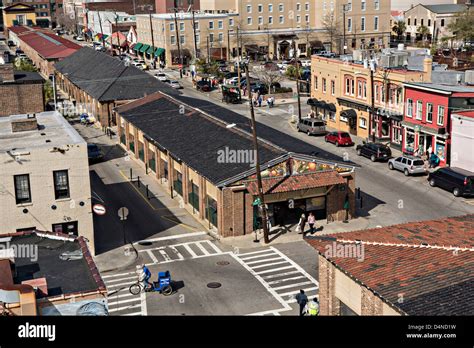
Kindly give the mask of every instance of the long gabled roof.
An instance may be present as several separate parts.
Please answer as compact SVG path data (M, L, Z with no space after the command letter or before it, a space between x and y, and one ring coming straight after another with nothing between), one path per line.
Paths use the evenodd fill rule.
M111 56L88 47L83 48L61 61L55 64L56 70L67 77L71 82L95 99L102 102L120 100L135 100L158 91L162 86L154 77L132 66L125 66L123 62Z
M311 245L324 257L358 283L367 288L402 313L410 315L474 315L474 214L441 219L408 223L379 228L307 238L307 242ZM363 248L363 259L328 254L328 246L335 242L343 246L360 244Z

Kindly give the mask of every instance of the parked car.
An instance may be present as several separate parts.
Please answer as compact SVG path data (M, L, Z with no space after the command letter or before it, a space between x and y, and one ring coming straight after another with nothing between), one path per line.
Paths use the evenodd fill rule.
M78 41L84 41L84 37L79 35L80 36L75 37L75 40Z
M412 174L425 174L427 171L425 167L424 162L421 158L412 156L408 156L404 155L399 157L390 159L388 162L388 166L391 171L395 169L404 172L404 176L408 176Z
M311 67L311 60L307 59L301 61L301 65L304 67Z
M102 160L103 159L103 155L100 149L96 144L91 143L87 145L88 155L89 162L98 162Z
M167 76L163 73L157 73L156 75L155 73L155 77L159 80L164 82L168 81L168 80Z
M177 89L181 89L183 88L178 81L174 80L171 80L169 83L171 87Z
M148 67L144 61L142 60L135 60L137 61L133 61L132 64L134 66L141 70L147 70L148 68Z
M391 156L391 152L390 148L383 144L379 143L367 143L365 142L361 145L357 145L356 150L357 155L366 157L371 159L372 163L378 160L388 160Z
M354 145L354 144L349 134L350 133L344 132L337 131L333 132L326 133L325 140L327 142L333 143L337 146L335 147L342 146L350 146Z
M303 118L298 122L297 126L297 130L300 132L305 132L309 135L319 135L326 134L326 130L324 121L312 118Z
M474 173L460 168L452 167L443 167L433 172L428 175L428 179L430 186L434 187L437 186L453 193L455 197L462 196L474 195Z
M208 92L212 89L209 81L205 81L201 80L196 83L196 89L204 92Z

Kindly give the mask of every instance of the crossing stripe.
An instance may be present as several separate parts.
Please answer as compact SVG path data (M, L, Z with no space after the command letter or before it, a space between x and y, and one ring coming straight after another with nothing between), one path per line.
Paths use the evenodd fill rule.
M136 274L136 272L128 272L126 273L121 273L117 274L105 275L101 276L103 279L110 278L114 277L127 275Z
M282 264L286 264L289 262L285 260L284 261L274 262L266 264L255 266L251 266L252 269L263 268L275 265Z
M252 252L244 253L239 253L235 255L239 257L241 256L244 255L258 254L257 253L267 252L270 250L266 249L263 249L265 250L261 250ZM243 259L242 257L241 259Z
M211 246L211 248L213 248L216 252L216 253L220 254L218 253L222 253L222 252L215 244L208 240L207 241L206 240L207 244Z
M199 242L195 244L197 245L197 247L202 251L204 255L209 255L210 253L202 246L200 242Z
M123 286L134 284L137 281L131 281L129 282L120 283L118 284L106 285L106 288L111 288Z
M182 254L178 252L178 250L173 246L169 246L170 249L177 255L180 260L184 260L184 258Z
M166 261L170 261L171 259L166 252L162 249L159 250L159 251L161 255L162 255L165 260ZM157 260L156 262L158 262Z
M128 291L128 290L127 288L127 293L126 293L119 295L111 295L109 296L108 294L108 299L110 300L114 300L118 298L128 297L132 296L136 296L132 294ZM118 293L119 292L115 293L118 294Z
M147 250L147 254L149 255L151 259L154 263L158 263L158 259L155 256L151 250Z
M197 257L197 255L191 248L187 242L186 244L182 244L182 245L186 250L193 258L196 257Z
M287 260L292 264L294 265L296 269L297 269L310 280L319 287L319 285L318 281L314 278L307 272L301 267L292 260L287 256L277 249L273 247L269 247L273 250L283 258Z
M111 309L109 309L109 312L115 312L128 309L136 308L141 307L141 304L137 304L139 305L129 306L122 307Z
M280 290L296 287L298 287L303 285L312 284L312 282L310 281L306 281L304 282L288 285L277 287L273 287L273 289L277 291Z
M141 242L153 242L166 240L183 238L188 237L198 236L208 234L205 232L193 232L191 233L187 233L175 235L167 236L151 239L147 239L133 243L135 245L140 243Z
M117 282L127 280L136 278L136 274L135 277L131 276L123 278L109 280L105 281L106 285L108 284Z
M125 316L140 316L141 314L141 312L131 312L133 313L122 314Z
M269 275L261 277L264 279L271 279L280 277L297 273L301 273L297 270L293 270L295 271L291 271L274 275Z
M279 296L287 296L293 294L295 294L300 292L300 289L296 290L295 290L284 293L278 293ZM317 287L313 287L304 289L302 289L306 292L313 291L311 290L316 290L319 288Z
M136 298L131 299L125 300L112 302L110 303L109 301L109 308L112 305L113 306L125 303L136 302L138 301L139 303L140 300Z
M265 262L268 261L281 260L281 258L279 257L274 257L276 258L272 258L260 260L248 262L245 263L249 265Z
M305 276L301 275L299 276L287 278L284 278L280 280L278 280L267 282L270 285L277 284L285 282L292 280L303 278L305 278Z
M240 259L245 261L246 260L258 258L261 258L267 256L272 256L274 254L271 250L267 250L268 255L261 255L246 257L240 257Z
M259 274L264 274L273 272L285 269L295 268L294 267L292 264L291 266L287 266L273 269L269 270L262 271L260 272L256 272L256 274L261 275Z

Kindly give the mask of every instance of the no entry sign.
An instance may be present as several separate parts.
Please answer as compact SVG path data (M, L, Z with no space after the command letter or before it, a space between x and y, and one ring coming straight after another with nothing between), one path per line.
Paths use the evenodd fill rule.
M94 210L92 211L98 215L105 215L106 211L106 209L103 205L99 204L95 204L92 209Z

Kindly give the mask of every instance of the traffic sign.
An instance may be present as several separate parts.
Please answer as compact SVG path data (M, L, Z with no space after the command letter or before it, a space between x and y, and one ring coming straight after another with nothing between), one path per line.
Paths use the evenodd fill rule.
M126 220L129 213L129 212L128 208L124 207L120 207L122 208L119 208L118 212L118 216L119 216L121 220Z
M93 212L101 216L106 214L106 208L101 204L95 204L92 209L93 209Z

